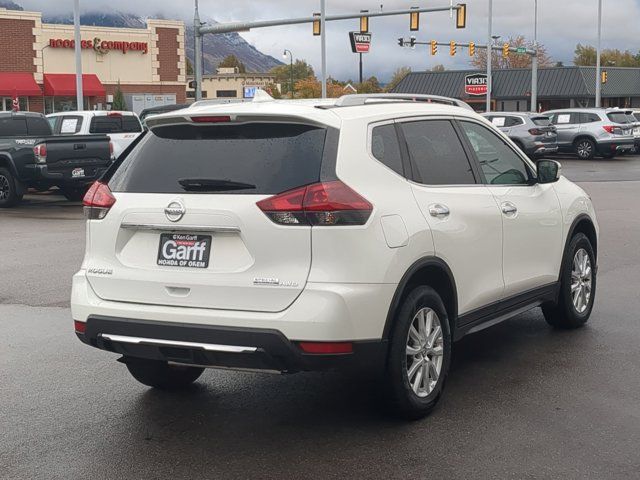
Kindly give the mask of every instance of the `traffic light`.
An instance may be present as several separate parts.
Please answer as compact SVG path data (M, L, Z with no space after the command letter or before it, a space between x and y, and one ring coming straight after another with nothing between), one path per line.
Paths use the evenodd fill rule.
M601 73L601 83L606 85L608 77L608 73L606 70L602 70Z
M438 47L437 42L436 40L432 40L430 43L430 47L431 55L433 56L437 55L438 51Z
M313 21L313 36L317 36L321 35L321 23L320 18L321 14L319 13L314 13L313 16L317 18Z
M404 40L401 36L401 38L398 38L398 44L400 47L404 47Z
M368 33L369 31L369 17L367 16L364 16L360 17L360 32L363 33ZM361 10L361 13L366 13L369 11L367 10Z
M457 46L455 41L451 41L450 44L450 54L451 56L455 56L457 52Z
M461 29L465 28L466 26L466 5L467 4L463 3L462 4L458 4L458 7L456 15L456 28Z
M410 15L410 31L418 31L419 29L419 12L411 12ZM412 9L416 9L420 7L418 7L412 7Z
M502 56L505 58L509 57L510 47L509 43L504 43L502 49Z
M473 57L475 54L475 43L473 42L469 42L469 48L468 46L469 56Z
M410 38L409 44L411 48L415 48L416 41L416 37L412 36Z

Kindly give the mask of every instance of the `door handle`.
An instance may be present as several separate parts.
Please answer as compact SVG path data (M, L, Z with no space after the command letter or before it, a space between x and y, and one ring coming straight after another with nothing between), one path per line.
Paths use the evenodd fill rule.
M508 215L513 215L517 214L517 208L513 203L509 202L503 202L501 205L501 209L504 214L510 216Z
M447 217L450 213L450 211L448 207L444 205L440 204L433 204L429 206L429 214L433 217L441 218L443 217Z

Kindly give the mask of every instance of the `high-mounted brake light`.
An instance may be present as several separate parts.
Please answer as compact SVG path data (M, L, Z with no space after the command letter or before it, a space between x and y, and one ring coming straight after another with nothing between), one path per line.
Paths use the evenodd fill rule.
M327 182L321 182L290 190L257 202L257 206L275 223L283 225L341 226L346 225L362 225L366 223L373 209L372 204L340 180Z
M46 161L47 153L47 149L46 144L38 144L33 147L33 150L35 158L37 163L45 163Z
M106 115L109 117L122 117L123 115L121 113L117 112L111 112Z
M231 116L193 116L189 118L191 118L192 122L199 123L222 123L231 121Z
M107 185L98 181L93 183L85 195L83 201L84 212L87 219L103 219L107 214L111 207L115 204L116 200Z

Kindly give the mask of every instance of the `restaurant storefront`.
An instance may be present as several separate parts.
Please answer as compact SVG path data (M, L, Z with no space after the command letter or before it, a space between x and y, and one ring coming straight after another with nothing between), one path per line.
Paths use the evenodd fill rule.
M81 48L83 79L83 109L110 109L118 85L125 97L135 94L164 98L177 103L185 103L186 73L184 26L183 21L147 19L147 29L82 26L81 31ZM0 42L8 47L0 58L0 110L11 110L16 97L21 110L49 113L77 109L75 79L74 34L72 25L41 23L41 13L0 9Z

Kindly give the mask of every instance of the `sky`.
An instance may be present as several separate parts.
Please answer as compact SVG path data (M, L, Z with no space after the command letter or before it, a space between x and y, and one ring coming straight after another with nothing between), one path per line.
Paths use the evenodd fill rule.
M457 30L447 11L421 15L419 32L409 32L409 16L371 18L370 25L372 36L371 52L364 55L364 76L376 75L381 81L387 81L396 69L407 65L415 71L429 69L440 63L448 69L463 69L469 66L466 50L451 58L447 49L441 47L438 56L430 57L425 46L412 49L397 46L397 38L413 35L422 42L431 40L486 43L488 20L488 0L467 0L467 29ZM538 0L538 41L544 44L553 60L571 64L575 47L579 43L595 45L597 36L597 0ZM210 18L222 22L259 20L309 16L320 9L320 0L200 0L200 13L203 20ZM258 29L240 34L260 51L281 59L284 48L291 50L295 58L310 62L319 75L320 69L320 39L311 35L311 24ZM629 49L636 54L640 48L640 0L603 0L603 48ZM82 8L87 11L111 11L115 10L149 16L159 13L168 18L178 18L192 22L194 0L80 0ZM327 23L327 64L328 74L341 80L356 79L358 74L358 60L356 54L351 53L348 32L359 28L357 19ZM528 38L533 38L534 0L493 0L493 33L505 37L523 35ZM327 14L359 12L363 8L371 11L392 10L417 6L425 7L448 6L451 0L327 0ZM26 9L60 14L73 11L73 0L15 0Z

